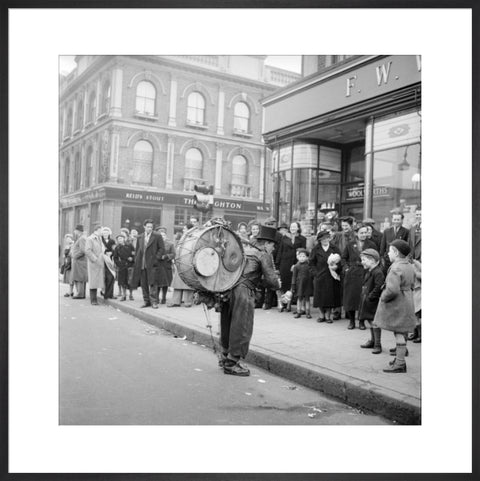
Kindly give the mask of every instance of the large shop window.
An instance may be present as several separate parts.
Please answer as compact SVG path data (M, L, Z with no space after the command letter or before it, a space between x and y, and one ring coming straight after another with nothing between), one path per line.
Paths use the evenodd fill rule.
M152 184L153 153L153 148L149 141L141 140L135 143L133 159L133 183L137 184L148 185Z
M197 211L196 209L190 208L175 207L174 218L174 230L175 234L182 232L184 226L190 222L190 218L194 217L198 219L200 225L207 221L207 214Z
M392 211L399 210L404 214L404 225L409 228L415 221L415 209L421 205L421 153L420 144L412 144L374 153L374 185L373 212L374 218L380 220L381 227L385 227L389 223Z
M314 231L319 220L330 210L338 209L340 194L341 150L335 149L306 142L295 142L292 155L292 145L285 145L274 153L273 158L275 172L274 179L276 189L274 204L280 222L290 223L295 220L301 223L302 229L307 235Z
M401 211L404 215L404 226L409 227L415 222L415 209L421 205L421 111L411 111L396 114L376 120L374 126L373 183L373 196L372 213L381 230L389 226L392 211Z
M155 114L155 110L156 90L154 86L151 82L146 81L142 81L138 83L136 91L136 112L139 113L154 116Z
M152 219L154 222L154 226L156 227L161 225L161 214L162 212L160 207L155 208L135 206L124 206L122 209L121 221L122 227L126 227L129 229L136 229L140 233L144 232L143 224L146 219Z

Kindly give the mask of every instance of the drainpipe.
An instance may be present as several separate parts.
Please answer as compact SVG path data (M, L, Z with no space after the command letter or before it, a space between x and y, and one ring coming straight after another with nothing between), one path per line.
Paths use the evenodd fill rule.
M365 157L365 168L364 191L364 204L363 208L364 212L364 217L373 217L373 182L374 144L374 117L369 117L366 128Z

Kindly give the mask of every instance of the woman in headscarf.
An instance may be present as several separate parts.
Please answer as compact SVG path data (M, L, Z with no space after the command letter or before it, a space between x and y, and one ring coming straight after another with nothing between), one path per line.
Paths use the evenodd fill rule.
M322 322L333 323L331 315L332 309L340 306L342 301L340 252L336 246L331 243L331 234L327 230L318 232L317 237L318 242L312 250L309 259L309 263L314 282L314 296L313 307L318 307L320 311L320 315L316 322Z

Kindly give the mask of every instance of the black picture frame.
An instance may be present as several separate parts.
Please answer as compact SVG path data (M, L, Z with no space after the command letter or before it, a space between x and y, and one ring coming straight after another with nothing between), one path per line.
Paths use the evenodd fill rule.
M118 0L114 1L97 1L89 0L65 1L6 0L2 3L0 13L0 36L1 66L0 89L1 143L0 141L2 172L0 179L1 248L0 269L0 366L0 480L110 480L227 481L262 481L371 480L393 481L398 480L446 481L465 480L472 481L480 479L479 461L480 457L479 441L480 427L479 421L480 385L479 381L480 309L480 251L480 219L479 215L480 197L480 114L479 50L480 40L479 30L480 6L473 0L452 1L448 0L405 0L401 2L396 0L326 0L322 1L300 0L296 2L281 0L276 1L226 0L171 0L159 1L139 0L135 3ZM472 162L472 265L473 269L472 288L472 339L473 365L472 390L473 394L472 455L472 473L367 473L257 474L253 473L219 474L167 474L157 474L49 473L9 474L8 467L8 316L9 311L8 292L15 287L8 285L8 271L16 266L9 261L9 235L8 222L9 218L8 151L9 134L8 129L8 67L9 55L8 32L8 12L10 8L200 8L426 8L466 8L472 10L473 30L472 40L473 62L472 147L473 151ZM340 447L348 458L348 448ZM449 362L442 354L442 362ZM394 438L391 447L395 448Z

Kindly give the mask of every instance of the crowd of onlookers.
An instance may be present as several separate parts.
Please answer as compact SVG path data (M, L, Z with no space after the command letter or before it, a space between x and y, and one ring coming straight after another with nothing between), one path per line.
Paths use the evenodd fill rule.
M392 261L389 246L396 243L398 248L394 249L413 266L415 273L414 301L417 324L408 337L415 342L421 342L421 210L417 208L415 225L408 229L402 225L404 216L401 212L392 212L391 226L380 232L375 229L375 220L367 218L360 222L348 216L319 224L316 235L303 236L300 222L277 225L275 218L269 217L262 223L277 229L276 247L272 255L275 268L281 279L281 290L275 291L266 288L257 293L256 307L266 309L277 308L279 312L291 312L294 305L294 318L305 316L312 319L312 308L319 308L318 322L332 323L344 316L349 321L348 329L358 328L362 330L366 329L365 321L373 321L371 298L380 296L380 279L384 281ZM114 293L115 279L118 286L117 295L121 301L133 300L133 290L141 286L145 307L166 303L166 296L169 286L173 291L168 307L191 306L193 302L193 290L182 281L175 268L175 247L181 235L172 240L168 239L166 229L160 226L154 229L153 221L147 220L144 224L145 233L124 228L114 237L109 227L96 226L88 238L82 225L77 225L72 235L65 235L63 273L65 282L71 287L65 296L84 300L88 281L92 305L97 303L97 288L106 299L116 297ZM248 223L240 222L236 231L240 238L255 245L261 223L255 219ZM370 322L371 338L364 346L379 351L379 342L375 343L376 333ZM198 225L198 219L193 216L184 228L184 232Z

